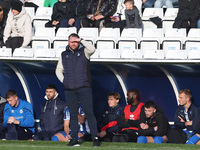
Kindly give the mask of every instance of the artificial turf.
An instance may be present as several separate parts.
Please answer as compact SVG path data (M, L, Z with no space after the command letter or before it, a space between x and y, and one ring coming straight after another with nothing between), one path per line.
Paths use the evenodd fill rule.
M92 146L92 142L87 142L81 143L81 146L77 147L69 147L65 145L68 143L64 142L60 142L44 141L0 141L0 150L61 150L65 149L84 150L92 150L96 149L103 150L189 150L196 149L196 150L200 149L200 145L196 145L176 144L147 144L129 143L116 143L102 142L100 147L94 147Z

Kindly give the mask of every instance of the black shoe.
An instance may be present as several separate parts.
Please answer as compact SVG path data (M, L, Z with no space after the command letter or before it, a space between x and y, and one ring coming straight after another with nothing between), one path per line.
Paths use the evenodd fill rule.
M75 140L71 139L69 143L68 142L67 146L80 146L79 142L77 141L79 140Z
M93 146L100 146L100 143L98 137L95 137L93 141Z

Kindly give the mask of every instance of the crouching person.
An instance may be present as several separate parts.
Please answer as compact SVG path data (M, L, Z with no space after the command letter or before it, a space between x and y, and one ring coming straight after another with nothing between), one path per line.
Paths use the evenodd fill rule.
M170 128L168 121L165 115L162 110L162 109L155 105L156 104L152 101L148 101L144 106L144 109L145 115L140 117L139 122L139 135L140 135L137 139L137 143L154 143L158 144L162 143L166 143L167 139L167 133Z
M19 99L15 90L9 90L6 94L6 98L8 103L5 105L4 112L4 120L3 124L6 129L7 127L6 139L9 140L27 140L31 139L35 131L34 124L34 118L32 106L30 103L24 100Z

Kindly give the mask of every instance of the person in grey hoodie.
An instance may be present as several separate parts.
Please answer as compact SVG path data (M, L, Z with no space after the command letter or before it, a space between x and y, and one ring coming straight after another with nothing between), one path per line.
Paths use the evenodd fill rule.
M124 3L126 8L125 11L126 25L127 25L126 28L142 28L142 22L141 18L139 14L139 12L136 6L134 6L134 0L125 0Z
M23 4L21 1L17 0L13 0L11 3L11 13L9 13L4 31L4 42L7 48L12 48L12 52L16 48L29 46L27 45L30 43L32 36L32 26L30 17L23 6Z

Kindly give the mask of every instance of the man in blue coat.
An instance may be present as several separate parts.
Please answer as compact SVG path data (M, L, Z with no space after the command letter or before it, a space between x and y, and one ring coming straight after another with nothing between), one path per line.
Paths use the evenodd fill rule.
M57 89L55 85L54 84L50 84L46 86L46 94L45 96L46 102L41 105L40 116L40 126L42 131L41 131L34 136L33 140L38 140L47 141L51 140L51 137L58 132L63 131L64 129L64 120L63 122L64 115L64 111L66 106L66 102L61 100L61 99L57 91Z
M27 140L31 138L35 131L34 124L34 118L32 106L30 103L24 100L18 98L16 91L12 90L9 90L6 94L6 98L8 103L5 105L4 112L4 120L3 125L6 129L7 127L6 139L9 140Z

